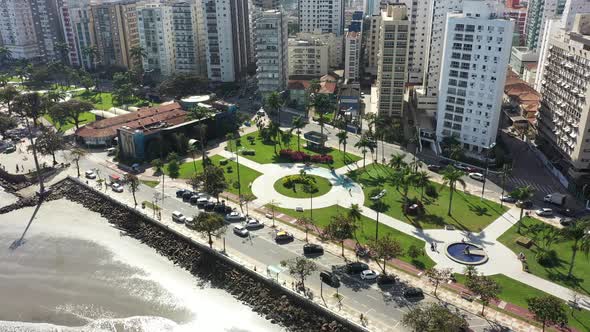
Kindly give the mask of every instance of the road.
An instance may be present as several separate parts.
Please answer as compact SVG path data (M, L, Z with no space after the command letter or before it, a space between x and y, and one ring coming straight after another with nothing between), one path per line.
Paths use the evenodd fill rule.
M339 256L327 252L323 255L312 259L318 264L319 270L307 279L306 284L312 291L314 297L318 298L322 288L325 301L330 302L335 302L333 294L337 291L324 283L323 288L319 278L319 271L324 270L334 271L341 278L342 286L338 289L338 293L343 296L342 304L356 312L361 312L372 321L379 321L391 331L408 331L400 322L405 312L416 305L438 300L428 294L425 299L418 302L407 301L401 294L408 285L403 282L398 283L392 287L381 289L375 284L363 281L357 276L349 276L342 271L345 261ZM230 224L224 237L223 241L218 241L216 246L221 247L224 240L227 253L234 253L257 266L264 269L268 266L278 266L281 261L302 255L303 239L296 239L291 243L279 245L275 243L274 238L275 230L269 227L251 232L251 236L246 238L239 237L232 232L233 225ZM170 216L172 211L179 211L188 216L198 215L200 210L175 197L174 188L168 188L163 203L158 203L163 209L163 222L168 223L170 227L180 227L185 231L190 231L183 226L172 223ZM99 170L100 177L105 178L110 174L114 174L116 166L105 160L107 158L106 153L93 153L80 162L82 172L88 169ZM145 201L153 202L155 196L161 199L161 191L142 184L136 194L138 203ZM490 326L487 321L475 315L463 311L474 331L487 331ZM113 193L109 187L106 192L111 196L132 205L133 200L131 194L126 189L124 193ZM269 225L270 221L263 216L252 214ZM280 274L282 279L288 273L284 272ZM95 181L89 180L90 184L96 185Z

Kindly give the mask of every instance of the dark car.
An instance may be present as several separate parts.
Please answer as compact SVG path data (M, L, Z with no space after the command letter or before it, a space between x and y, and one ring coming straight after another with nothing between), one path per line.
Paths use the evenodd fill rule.
M438 165L437 165L432 164L427 166L428 170L435 172L438 172L442 170L442 166Z
M560 219L560 224L563 226L570 226L574 225L575 221L575 219L570 217L565 217Z
M289 242L294 240L294 239L293 235L285 231L279 231L278 233L277 231L275 238L275 242L279 243L280 242Z
M377 281L378 285L383 286L395 284L397 280L395 276L386 274L382 274L378 276Z
M207 211L212 211L215 207L216 203L212 201L210 201L205 204L204 205L204 209Z
M322 255L324 252L324 250L322 246L317 244L308 243L303 246L303 251L304 255Z
M340 285L340 281L338 277L334 274L331 272L327 271L324 271L320 272L320 277L321 281L333 287L338 288Z
M184 193L188 192L187 191L186 189L180 189L182 190L177 190L176 193L176 197L179 198L183 197Z
M362 272L362 271L370 269L368 268L370 267L366 264L361 262L354 262L346 264L346 272L350 274L357 274Z
M184 202L189 202L192 196L193 196L193 192L188 190L182 195L182 198Z
M229 213L233 210L232 209L231 207L226 205L223 203L217 203L214 208L213 210L218 213L225 214Z
M424 296L423 292L421 288L413 287L412 287L404 290L403 295L404 297L409 298L424 298Z
M568 208L563 208L565 209L558 209L557 212L565 217L569 217L571 218L576 216L576 214L573 210Z
M438 162L442 165L446 166L452 164L452 161L451 160L443 159L442 159Z
M518 200L516 204L517 207L527 209L531 209L533 206L533 202L529 200L522 201Z

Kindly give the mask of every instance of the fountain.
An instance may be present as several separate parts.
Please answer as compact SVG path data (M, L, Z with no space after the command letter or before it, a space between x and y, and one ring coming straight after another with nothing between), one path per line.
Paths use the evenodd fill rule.
M461 264L468 265L480 265L486 263L488 259L488 256L482 247L468 242L458 242L449 244L446 248L446 255L452 260Z

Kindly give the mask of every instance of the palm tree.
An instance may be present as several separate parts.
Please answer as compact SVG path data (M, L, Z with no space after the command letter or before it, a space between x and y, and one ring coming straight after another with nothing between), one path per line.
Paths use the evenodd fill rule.
M590 252L590 235L589 231L590 225L590 221L587 217L583 220L579 220L571 226L563 228L561 232L566 239L574 241L574 243L571 248L572 248L572 253L568 275L571 278L577 252L580 248L587 257Z
M368 134L369 136L373 136L374 132L374 128L376 121L376 119L377 117L375 113L368 113L364 115L364 120L366 121L368 129Z
M192 145L189 145L187 151L189 155L190 155L193 161L193 165L195 174L197 174L196 155L199 150L194 144L190 144Z
M305 126L305 122L301 116L297 116L299 117L294 118L292 122L292 127L295 131L297 135L297 146L299 152L300 150L300 142L301 128L302 130Z
M275 92L277 91L273 92L268 96L266 100L266 104L269 109L271 112L271 114L277 114L277 121L280 127L280 113L283 102L281 95L277 92Z
M271 122L268 128L270 136L273 138L273 144L275 156L277 153L276 147L280 140L279 141L281 134L281 130L279 124L275 122Z
M336 135L338 139L339 145L339 146L342 145L343 147L343 160L346 165L346 148L348 136L347 132L343 130L343 131L338 132Z
M63 42L56 42L55 44L55 48L58 52L60 55L60 61L65 64L66 62L70 62L66 59L68 59L67 55L69 51L69 46L67 43Z
M430 175L425 171L422 171L415 173L414 182L415 186L419 188L421 188L421 196L420 200L422 201L423 200L424 192L425 187L429 184L430 180Z
M518 222L518 227L517 231L520 235L521 231L521 227L524 209L525 205L524 202L532 197L534 190L532 187L527 185L528 186L520 187L518 188L511 193L510 196L516 199L522 203L520 207L520 214Z
M98 56L98 50L96 46L85 46L83 47L82 48L82 54L89 59L90 65L92 67L94 67L96 63Z
M20 95L20 92L13 86L8 86L0 90L0 101L6 104L8 112L8 115L11 116L12 114L12 104L16 97Z
M443 173L443 185L448 185L449 187L450 195L449 199L448 216L451 216L451 210L453 195L456 190L456 186L458 182L464 189L466 185L462 178L465 174L463 171L459 170L452 166L448 166Z
M357 222L361 220L362 216L362 208L357 204L351 204L350 209L348 212L348 217L352 220Z
M386 133L389 129L389 127L391 124L391 119L385 115L380 115L376 117L375 122L375 136L380 137L382 144L382 160L384 164L385 162L385 147L384 149L385 137Z
M365 168L366 164L366 153L368 152L367 148L371 148L370 140L369 140L365 134L362 134L360 138L353 146L359 149L362 149L363 159L363 168Z
M314 99L313 104L320 128L320 131L323 137L324 127L328 120L326 114L334 111L335 106L331 96L326 94L318 94Z
M9 60L12 59L12 53L8 48L4 47L0 47L0 63L4 63Z
M390 160L388 165L393 168L397 170L398 170L406 166L407 166L407 164L404 160L406 156L406 154L402 153L396 153L391 155L391 160Z
M140 68L141 68L142 64L142 60L147 57L147 53L143 47L142 49L142 47L138 45L133 47L130 50L130 56L133 60L134 61L134 65Z
M296 224L301 226L304 227L305 233L305 241L308 242L308 232L310 228L310 226L313 226L314 225L312 219L302 216L296 220Z

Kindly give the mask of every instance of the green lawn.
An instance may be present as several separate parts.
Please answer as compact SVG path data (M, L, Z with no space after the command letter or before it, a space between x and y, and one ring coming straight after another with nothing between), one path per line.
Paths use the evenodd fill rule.
M48 121L53 124L56 128L57 129L63 132L64 132L74 127L74 123L73 122L69 122L63 125L64 126L60 125L53 120L49 114L45 114L43 117ZM81 120L80 126L92 122L96 120L96 116L93 114L89 112L84 112L79 115L79 120Z
M222 166L219 162L225 158L218 155L215 155L210 157L214 165L221 166L224 171L225 177L228 183L228 187L227 191L237 195L239 190L236 188L237 182L237 163L229 159L227 164ZM262 174L241 164L240 165L240 174L241 190L242 194L252 194L250 186L253 181ZM180 165L180 178L185 179L191 178L195 172L195 166L192 161ZM197 173L202 173L203 171L202 161L200 160L195 161ZM164 170L168 175L167 165L164 166ZM232 172L228 172L228 167L231 167Z
M147 186L154 188L159 184L159 181L145 180L140 180L141 183Z
M437 183L431 182L437 189L438 197L434 198L424 195L425 214L420 217L408 216L403 214L402 207L403 197L400 190L390 183L392 169L382 165L371 164L367 166L366 171L362 169L348 173L350 177L363 186L366 202L370 206L371 202L370 198L372 190L376 188L384 188L388 192L382 200L384 212L390 216L418 227L427 229L434 228L443 228L447 223L461 229L475 232L479 232L507 210L499 204L486 200L481 201L480 198L457 190L453 195L452 216L447 216L450 193L448 188ZM420 198L420 189L410 187L408 198Z
M516 239L520 236L517 232L517 226L515 225L497 239L517 254L521 252L525 254L530 272L535 275L559 284L579 291L590 295L590 266L588 257L584 255L581 251L578 251L574 264L573 274L573 278L567 278L571 258L573 241L561 239L554 241L551 247L557 253L557 259L552 266L543 266L535 259L536 255L540 248L535 245L528 249L516 243ZM523 221L523 225L521 229L522 235L530 238L534 238L533 229L535 229L535 225L545 226L545 230L553 227L537 219L524 217ZM542 237L544 233L542 231L537 237Z
M421 249L425 248L425 242L380 223L379 226L379 237L389 234L399 242L406 251L412 244ZM316 225L320 227L325 227L330 222L331 218L339 213L345 214L348 213L349 209L336 205L328 207L313 210L313 220ZM369 240L375 238L375 220L362 216L360 223L360 227L357 231L357 238L360 243L365 244ZM421 269L431 268L435 265L433 261L425 253L415 259L405 255L398 258ZM279 208L278 211L296 218L305 216L310 217L309 211L297 212L294 210L283 208Z
M121 106L113 97L112 93L108 92L84 91L79 91L72 97L79 100L87 101L93 104L96 109L105 110L115 107ZM145 100L136 98L128 106L139 106L145 103ZM152 105L158 105L153 103Z
M304 190L304 185L299 183L295 184L292 188L288 188L284 186L283 181L286 177L283 177L275 182L274 187L277 192L286 196L296 198L309 198L310 194L306 193ZM314 179L317 190L313 193L314 197L323 195L331 190L332 186L329 180L323 177L318 176L314 175L307 175Z
M500 284L502 289L499 295L499 299L519 306L525 308L529 308L526 299L529 298L549 295L549 294L501 274L489 276L499 284ZM567 324L581 331L590 331L590 311L586 310L577 311L572 309L568 305L567 310L569 320ZM455 274L456 280L460 283L465 284L466 279L464 275L459 274Z
M241 144L240 149L253 150L255 151L255 156L245 155L243 156L261 164L274 163L289 162L288 160L284 160L277 155L281 149L288 149L297 150L297 135L291 135L291 139L288 143L283 141L276 145L276 155L275 152L275 145L271 142L264 142L257 131L253 133L243 136L240 139ZM335 168L339 168L345 165L343 152L327 147L325 152L333 157L334 161L332 165ZM300 151L313 155L319 154L319 153L306 148L306 142L301 134L300 143ZM348 153L346 153L346 159L347 163L355 162L361 159L361 157ZM249 136L254 137L253 144L246 138ZM330 165L322 164L316 164L327 169Z

